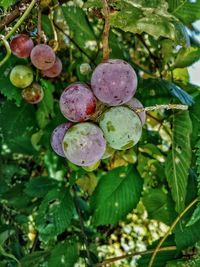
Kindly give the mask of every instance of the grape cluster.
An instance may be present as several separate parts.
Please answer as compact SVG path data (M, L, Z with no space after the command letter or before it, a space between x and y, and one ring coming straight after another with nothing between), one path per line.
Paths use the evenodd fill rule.
M72 163L82 167L87 170L93 170L98 166L101 159L106 159L113 155L115 150L125 150L130 148L137 144L141 137L142 133L142 126L144 125L146 118L145 112L136 113L135 110L144 107L139 100L133 97L137 88L137 76L130 64L122 60L116 59L112 59L99 64L93 72L91 79L91 86L79 82L69 85L61 94L59 103L61 112L66 119L71 121L60 125L53 131L51 139L51 145L54 151L59 155L66 158ZM98 107L100 103L104 107L100 117L95 116L98 112Z
M56 57L55 53L51 47L45 44L39 44L35 45L32 39L28 35L24 34L18 34L11 40L10 45L11 50L14 55L19 58L26 59L30 58L32 65L37 69L41 71L41 75L45 77L52 78L59 76L62 70L62 63L60 59ZM22 88L22 96L28 103L32 104L36 104L42 100L44 94L42 87L38 83L34 82L34 70L32 67L24 65L17 65L10 71L10 80L13 85L19 88Z

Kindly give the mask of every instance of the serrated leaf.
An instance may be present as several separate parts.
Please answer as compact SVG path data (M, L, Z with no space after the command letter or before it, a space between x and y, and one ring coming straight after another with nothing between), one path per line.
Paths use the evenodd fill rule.
M53 190L49 191L50 192L46 195L39 208L37 217L36 218L36 226L43 241L46 242L54 238L59 234L66 230L72 218L74 211L74 203L70 194L67 188L61 188L55 187Z
M44 176L42 177L35 177L30 180L26 185L25 192L28 196L35 197L43 197L50 191L58 185L58 181L57 183L54 179Z
M48 267L53 267L57 266L62 267L74 267L75 264L78 258L78 248L76 243L70 240L71 241L66 240L64 243L60 243L55 246L51 252L50 259L49 257L48 263Z
M3 144L5 144L12 152L16 152L26 154L35 154L36 152L33 147L30 140L35 127L35 116L34 109L31 105L23 103L20 108L19 108L10 101L6 101L0 108L0 119L1 123L0 128L0 133L3 139Z
M178 213L184 209L187 190L188 176L189 166L190 168L191 156L190 135L192 131L192 126L188 111L182 111L173 115L172 130L172 145L171 150L167 158L165 165L165 172L167 179L169 185L171 189L172 197L175 202L175 208Z
M168 0L169 7L169 11L175 16L177 17L186 24L190 24L195 21L199 19L200 15L200 1L179 0Z
M179 51L178 55L175 60L173 67L176 68L184 68L189 66L196 62L200 59L200 48L198 47L189 47L187 48L183 48Z
M136 169L131 166L126 167L120 167L113 170L108 173L102 177L95 190L92 196L91 201L91 207L93 211L93 220L95 225L115 224L121 219L122 219L130 212L134 209L139 201L142 189L143 182Z
M150 189L152 190L146 192L143 197L143 202L147 210L149 218L164 222L166 224L170 225L173 221L177 215L174 209L174 203L169 194L164 193L163 190L159 189Z

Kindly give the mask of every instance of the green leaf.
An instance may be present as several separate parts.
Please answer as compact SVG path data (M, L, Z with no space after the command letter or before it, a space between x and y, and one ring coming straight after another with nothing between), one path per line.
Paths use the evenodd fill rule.
M102 8L103 5L101 0L87 0L85 4L84 3L84 7L89 8Z
M5 9L6 9L18 1L16 0L0 0L0 6L1 6Z
M73 215L74 211L74 203L70 194L67 188L60 188L56 187L48 193L42 202L39 208L37 217L36 218L36 226L42 239L46 242L47 241L53 239L59 234L66 230L69 225Z
M196 145L199 135L200 129L200 115L199 117L200 111L200 95L196 97L195 96L194 101L195 103L190 107L189 112L192 123L193 129L191 137L192 148L193 147Z
M19 108L10 101L6 101L0 108L0 119L1 123L0 128L0 136L1 134L3 139L3 143L12 151L9 152L16 152L26 154L35 154L36 152L33 147L30 140L35 127L35 115L33 106L28 104L24 104Z
M173 115L172 132L172 145L171 150L167 158L165 165L165 172L167 179L169 185L171 189L173 199L175 202L175 208L178 213L184 209L187 190L188 176L189 166L190 168L191 156L190 135L192 131L192 126L188 111L182 111Z
M142 189L143 182L136 169L131 166L123 167L117 168L107 173L106 175L102 176L92 196L91 201L91 207L94 213L93 216L94 225L115 224L121 219L122 219L130 212L135 208L139 201Z
M117 8L118 10L110 14L110 20L111 26L118 28L126 32L138 33L139 34L145 32L153 36L158 37L162 36L171 39L175 39L175 28L173 24L167 19L168 15L167 10L166 12L165 6L162 10L160 6L159 7L163 12L159 11L159 9L156 9L157 13L153 8L148 8L140 6L136 3L132 2L131 3L124 1L118 3Z
M30 180L26 185L25 193L29 196L34 197L43 197L50 191L54 188L55 188L58 183L59 182L55 182L57 181L53 179L45 176L41 177L35 177Z
M54 88L53 84L49 81L42 79L41 80L41 86L42 86L44 91L44 95L43 99L38 105L38 109L36 113L36 116L38 124L41 129L45 128L50 121L50 120L54 115L54 103L53 94Z
M186 260L185 259L179 260L171 261L167 263L166 267L199 267L200 265L200 257L198 256L196 257L192 258L194 259Z
M198 47L189 47L187 48L183 48L179 51L178 55L175 60L173 67L176 68L182 68L187 67L191 65L200 59L200 48Z
M186 24L190 24L200 18L200 1L178 0L168 0L169 8L169 12L170 12Z
M57 266L62 267L74 267L75 264L78 258L78 248L76 243L71 241L72 240L65 240L65 242L64 243L60 243L55 246L51 252L50 259L49 257L48 263L48 267L53 267Z
M169 194L164 193L163 190L159 189L151 189L144 194L143 198L143 202L147 210L149 218L164 222L166 224L170 225L173 221L177 215L174 209L174 203Z
M83 9L82 9L77 6L72 6L62 5L61 8L65 19L68 25L74 40L84 51L87 50L91 53L97 48L97 44L95 36L92 29L89 24L85 13Z
M43 262L45 259L46 258L49 256L49 252L45 251L36 251L32 253L25 256L21 259L20 260L20 264L24 267L28 267L33 266L31 267L36 267L40 266L38 264Z

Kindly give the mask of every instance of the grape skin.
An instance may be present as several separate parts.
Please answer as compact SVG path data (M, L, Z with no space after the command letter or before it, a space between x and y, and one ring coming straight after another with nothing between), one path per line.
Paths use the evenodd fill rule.
M140 101L136 98L132 98L131 100L126 103L126 107L127 105L130 109L134 110L138 108L144 108L144 107ZM146 112L144 111L142 112L137 113L138 117L139 116L142 123L142 127L145 124L146 120Z
M19 88L23 88L27 87L32 83L33 79L33 72L31 68L27 66L23 65L16 65L11 71L10 76L10 80L13 85Z
M49 77L50 78L54 78L58 76L59 76L62 71L62 64L61 60L57 57L56 56L56 60L54 64L50 69L44 70L42 72L43 76Z
M62 113L65 117L71 121L75 122L79 122L83 121L88 120L95 111L96 107L96 100L92 92L87 85L79 83L74 83L69 86L65 89L61 95L60 100L60 109Z
M45 70L49 69L54 65L56 58L55 54L53 50L50 46L43 44L38 44L32 49L30 57L31 57L31 61L34 66L38 69L43 70Z
M72 123L63 123L55 128L51 136L51 144L52 148L55 152L57 154L62 157L65 157L65 155L63 151L62 145L63 139L67 131L72 125Z
M43 98L44 94L42 87L37 83L32 83L31 86L27 87L26 88L22 90L22 96L25 100L27 102L31 104L36 104L40 102Z
M91 86L94 93L97 98L102 102L107 104L111 106L116 106L121 105L127 102L132 98L136 91L137 85L137 77L135 72L133 68L126 62L122 60L116 59L110 59L98 65L94 71L92 75L91 82Z
M28 35L24 34L21 34L14 36L10 43L10 47L13 54L19 58L27 58L29 57L32 50L34 46L34 44L32 40Z
M64 137L63 142L63 150L65 155L68 160L75 164L79 166L90 166L94 164L100 160L104 153L106 148L106 142L103 136L103 132L99 127L92 123L85 122L83 123L79 123L71 127L67 132Z
M100 120L99 124L101 129L103 130L104 134L106 140L110 146L111 147L117 150L125 150L130 148L134 146L140 139L142 132L142 125L140 120L137 114L133 111L127 107L121 106L117 107L113 107L103 113L100 119Z

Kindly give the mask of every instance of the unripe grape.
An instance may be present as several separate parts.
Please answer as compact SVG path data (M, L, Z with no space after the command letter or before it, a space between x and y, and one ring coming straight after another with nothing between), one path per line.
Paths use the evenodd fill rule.
M10 47L13 54L19 58L27 58L29 57L32 50L34 46L34 44L32 40L28 35L24 34L21 34L14 36L10 43Z
M30 86L22 90L22 96L25 100L27 102L31 104L36 104L40 102L43 98L44 94L42 87L37 83L32 83Z
M56 60L54 64L50 69L44 70L42 72L43 76L50 77L48 78L53 78L59 76L62 71L62 64L61 60L57 57L56 56Z
M95 69L92 75L91 82L91 86L94 93L97 98L102 102L107 104L111 106L117 106L127 102L132 98L136 91L137 85L137 77L135 72L133 68L126 62L122 60L116 59L110 59L98 65Z
M31 57L31 61L33 65L37 68L41 70L45 70L49 69L54 65L56 58L55 54L52 48L49 46L45 44L38 44L32 49L30 57Z
M85 123L79 123L71 127L66 133L63 140L63 150L65 155L68 160L75 164L79 166L90 166L94 164L100 160L104 153L106 148L106 142L103 136L102 130L93 123L83 122Z
M72 125L72 123L63 123L55 128L52 134L51 139L51 144L52 148L55 152L57 154L60 156L65 157L65 155L63 151L62 145L63 139L67 131Z
M97 169L98 169L99 165L100 165L101 161L96 162L95 164L88 166L82 166L83 169L88 172L91 172Z
M30 67L23 65L16 65L11 71L10 76L10 80L13 85L20 88L25 88L29 86L33 81L33 71Z
M127 107L121 106L119 107L113 107L103 113L100 119L100 120L99 124L101 129L102 129L106 140L110 146L111 147L118 150L125 150L132 147L133 146L138 142L141 136L142 132L142 125L140 120L137 114L133 111Z
M65 89L61 95L60 100L60 108L62 113L65 117L71 121L78 122L88 120L95 111L96 107L96 100L93 94L93 93L87 85L80 83L74 83L69 86Z
M115 151L113 148L112 148L107 144L105 153L104 154L102 157L102 159L107 159L111 157L111 155L112 157Z
M90 73L91 71L91 66L87 63L82 63L80 66L80 72L82 75L86 75Z
M135 110L138 108L144 108L144 107L140 101L136 98L132 98L132 99L125 104L125 105L129 107L130 109ZM144 111L142 112L137 113L138 117L139 116L142 123L142 125L144 125L146 120L146 112Z

